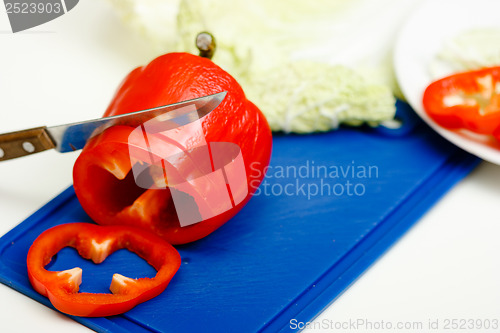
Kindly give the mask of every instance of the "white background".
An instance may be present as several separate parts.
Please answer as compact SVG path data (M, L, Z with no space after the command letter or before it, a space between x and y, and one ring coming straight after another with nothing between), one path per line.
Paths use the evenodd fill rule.
M350 288L319 316L318 320L328 319L337 322L364 319L374 322L422 321L425 328L429 319L440 319L441 329L445 319L500 319L500 261L498 257L500 250L500 223L498 210L500 206L500 167L484 162L478 168L452 190L436 205L397 243ZM105 0L86 0L80 2L71 12L53 21L24 33L12 34L4 10L0 11L0 133L43 125L53 125L101 116L120 81L134 67L150 61L145 42L128 33ZM7 232L71 184L72 165L78 153L61 154L51 151L0 164L0 235ZM87 328L11 289L0 284L0 332L89 332ZM446 332L450 330L439 329L433 332Z

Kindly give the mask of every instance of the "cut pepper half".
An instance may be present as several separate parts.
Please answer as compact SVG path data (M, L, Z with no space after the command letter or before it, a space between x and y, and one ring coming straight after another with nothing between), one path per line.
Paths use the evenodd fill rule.
M453 129L458 129L463 128L481 134L492 135L496 129L500 126L500 67L492 67L478 70L455 74L436 81L430 84L426 89L423 96L423 104L424 108L430 117L440 125L446 128Z
M39 293L48 297L53 306L60 311L69 315L90 317L109 316L126 312L138 304L148 300L162 293L179 268L181 263L180 255L172 246L159 237L147 231L132 227L124 226L99 226L87 223L70 223L57 226L43 232L33 243L28 253L27 260L28 275L33 288ZM63 271L49 271L44 268L50 261L52 257L65 247L74 247L83 258L90 259L95 263L101 263L111 254L120 249L127 249L135 253L145 260L157 270L156 277L134 279L117 274L113 275L110 287L111 293L79 293L79 286L82 281L82 269L77 267Z
M75 163L73 171L74 188L80 204L95 223L102 225L130 225L148 230L158 235L171 244L184 244L198 240L210 234L235 216L250 199L264 177L271 156L272 136L267 121L261 112L245 95L242 89L234 78L208 59L186 53L171 53L158 57L149 64L132 71L123 82L104 115L112 116L187 100L226 91L227 95L218 107L201 119L168 131L157 131L153 122L151 131L149 121L140 127L114 126L89 140ZM135 171L143 169L139 178Z

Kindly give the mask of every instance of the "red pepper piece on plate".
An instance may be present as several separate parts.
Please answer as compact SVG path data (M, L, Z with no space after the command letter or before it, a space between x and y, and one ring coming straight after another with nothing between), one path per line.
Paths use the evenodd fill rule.
M195 241L208 235L228 221L246 204L261 182L269 163L272 144L272 136L268 123L261 112L251 101L247 100L242 89L233 77L208 59L185 53L171 53L158 57L146 66L135 69L126 77L104 115L112 116L187 100L226 91L227 95L219 106L199 121L197 130L195 123L185 126L195 126L186 132L177 131L175 140L165 136L147 133L148 141L144 146L144 134L126 126L114 126L90 140L75 163L73 174L75 192L83 208L96 223L104 225L116 224L137 226L154 232L172 244L181 244ZM144 164L150 152L161 157L175 156L176 162L166 159L149 169L150 182L160 186L148 188L138 185L132 170ZM176 209L177 199L184 197L184 208ZM184 220L194 221L198 223L181 223L179 213L192 216L182 216ZM204 160L195 156L202 156L208 150L211 157ZM219 184L220 191L209 188L209 184ZM200 172L200 168L211 167L213 172ZM219 162L214 154L224 152ZM132 149L138 154L131 158Z
M449 76L436 81L430 84L426 89L423 96L423 106L429 116L440 125L446 128L453 129L458 129L463 128L481 134L492 135L495 129L500 126L500 67L492 67L478 70L460 73Z
M129 310L138 304L148 300L162 293L179 268L181 263L180 255L172 246L156 235L141 229L125 226L100 226L87 223L70 223L57 226L43 232L33 243L28 253L27 260L28 275L33 288L39 293L48 297L53 306L60 311L69 315L90 317L107 316L123 313ZM145 260L157 270L155 278L145 278L133 279L114 273L110 287L111 293L78 293L79 287L82 281L82 269L78 267L63 271L49 271L44 268L50 261L52 257L65 247L74 247L82 257L97 263L103 262L107 256L119 249L125 248L135 253Z

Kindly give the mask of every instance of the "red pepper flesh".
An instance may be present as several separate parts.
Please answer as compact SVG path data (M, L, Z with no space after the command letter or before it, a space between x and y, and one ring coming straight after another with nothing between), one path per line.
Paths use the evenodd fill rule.
M496 128L500 127L500 67L492 67L478 70L460 73L449 76L436 81L430 84L426 89L423 96L423 106L429 116L440 125L446 128L453 129L458 129L463 128L481 134L492 135Z
M263 178L270 159L272 140L270 128L263 114L246 96L234 78L208 59L185 53L171 53L158 57L146 66L135 69L126 77L104 115L111 116L178 102L226 91L227 95L220 105L201 120L202 132L191 135L183 142L183 149L190 151L204 140L208 144L223 142L236 145L241 152L246 178L243 200L230 202L231 207L224 212L191 225L182 226L174 206L172 188L160 189L144 189L137 185L131 171L134 163L142 163L141 157L131 160L128 150L132 147L147 153L148 149L162 151L168 156L168 152L179 148L175 145L168 146L168 140L158 137L149 143L152 147L146 147L134 142L134 128L126 126L111 127L88 142L74 165L73 174L75 192L83 208L96 223L103 225L131 225L150 230L172 244L182 244L198 240L208 235L228 221L248 202ZM205 194L201 190L181 193L198 203ZM191 170L183 165L180 169L187 180L196 178Z
M69 315L90 317L107 316L115 315L126 312L138 304L148 300L162 293L179 268L181 263L180 255L172 246L156 235L138 228L123 226L100 226L87 223L70 223L57 226L43 232L33 243L28 253L27 260L28 275L33 288L39 293L48 297L53 306L60 311ZM49 271L44 268L50 261L52 257L65 247L74 247L83 258L90 259L95 263L101 263L111 254L117 250L125 248L135 253L145 260L157 270L156 276L152 278L145 278L133 279L114 273L110 288L112 293L108 294L100 293L78 293L81 282L82 270L78 267L63 271Z

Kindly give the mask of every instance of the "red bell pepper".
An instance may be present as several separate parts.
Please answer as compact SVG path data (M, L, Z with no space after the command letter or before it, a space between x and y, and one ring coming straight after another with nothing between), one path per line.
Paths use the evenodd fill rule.
M27 264L29 280L36 291L48 298L55 308L64 313L77 316L93 317L114 315L126 312L138 304L159 295L165 289L180 266L181 261L179 253L169 244L156 235L141 229L124 226L100 226L87 223L71 223L57 226L43 232L33 243L29 250L27 258ZM52 257L65 247L74 247L82 257L97 263L103 262L107 256L119 249L125 248L135 253L144 259L158 271L154 278L146 278L132 279L115 273L110 286L111 294L84 293L78 293L82 272L81 268L75 268L63 271L49 271L44 268L50 261Z
M167 180L161 167L156 169L155 181L166 182L167 189L143 188L137 184L132 171L135 164L142 163L149 152L160 151L167 155L176 151L178 145L165 137L152 135L146 147L140 142L141 138L131 127L123 126L112 127L89 141L74 165L73 175L75 192L83 208L96 223L104 225L118 224L138 226L152 231L172 244L182 244L203 238L232 218L248 201L262 179L269 163L272 144L271 131L265 118L258 108L246 98L243 91L234 78L208 59L185 53L171 53L158 57L146 66L135 69L126 77L104 115L111 116L187 100L220 92L227 91L226 97L218 107L202 119L200 129L183 138L183 150L191 152L205 142L211 147L217 143L227 143L239 148L245 188L232 189L232 197L227 210L215 216L204 218L201 199L214 198L201 188L189 185L182 188L172 188L171 177ZM174 195L184 195L198 204L199 209L184 209L203 216L201 222L185 226L181 225L173 200ZM179 169L184 180L194 180L199 162L191 165L184 161ZM226 173L221 179L226 181L224 188L231 186ZM131 158L130 152L133 148L140 155ZM164 164L163 169L169 168Z
M463 128L481 134L492 135L496 128L500 127L500 67L492 67L478 70L455 74L436 81L430 84L426 89L423 96L423 104L424 108L430 117L440 125L450 129L458 129Z

